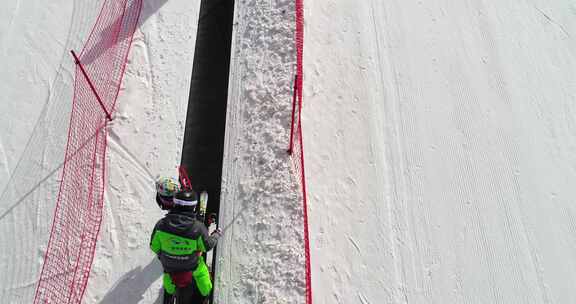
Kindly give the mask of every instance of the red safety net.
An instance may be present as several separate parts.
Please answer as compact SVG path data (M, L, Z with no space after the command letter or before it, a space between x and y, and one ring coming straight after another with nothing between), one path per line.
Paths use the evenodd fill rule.
M308 219L307 194L304 159L304 152L302 124L303 86L303 61L304 39L304 27L303 0L296 0L296 46L297 56L296 61L297 65L294 86L292 115L292 119L289 149L288 150L292 157L291 159L301 186L302 195L303 211L305 264L306 270L306 304L312 304L311 270Z
M76 67L72 110L70 118L65 158L49 241L41 273L36 290L34 303L80 303L88 281L103 213L103 203L105 183L105 172L108 114L113 113L134 32L137 26L143 0L105 0L96 22L80 55Z

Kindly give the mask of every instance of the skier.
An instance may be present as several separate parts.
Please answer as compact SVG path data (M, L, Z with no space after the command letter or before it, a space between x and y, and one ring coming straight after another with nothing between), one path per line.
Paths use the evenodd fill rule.
M173 206L166 216L158 221L152 233L150 247L160 260L164 270L163 284L164 288L164 303L171 303L178 287L177 303L194 304L202 304L212 290L212 284L209 271L202 255L216 246L218 240L222 233L218 228L210 236L205 225L197 219L195 210L198 203L197 194L191 189L182 189L175 194L173 200Z

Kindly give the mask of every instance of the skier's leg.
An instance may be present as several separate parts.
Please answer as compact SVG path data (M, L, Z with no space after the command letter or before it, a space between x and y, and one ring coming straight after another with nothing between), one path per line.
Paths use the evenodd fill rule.
M197 268L193 273L195 284L200 294L205 297L209 295L212 289L212 284L209 270L202 257L199 257L199 264Z
M173 302L173 297L175 293L176 289L176 287L168 273L164 273L163 279L164 295L164 304L172 304Z
M176 304L197 304L197 303L194 298L194 290L193 286L194 284L193 282L187 286L182 288L180 286L177 291L177 295Z
M174 304L174 295L169 294L164 288L163 304Z
M200 291L197 285L194 282L190 285L192 285L193 294L191 298L191 302L189 303L198 304L204 304L206 299L207 299L207 296L203 296Z

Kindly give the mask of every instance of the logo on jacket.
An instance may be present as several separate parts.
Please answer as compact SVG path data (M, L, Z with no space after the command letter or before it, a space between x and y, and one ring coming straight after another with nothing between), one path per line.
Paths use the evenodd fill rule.
M181 246L188 245L188 241L175 238L171 238L170 241L173 244L171 245L177 246Z

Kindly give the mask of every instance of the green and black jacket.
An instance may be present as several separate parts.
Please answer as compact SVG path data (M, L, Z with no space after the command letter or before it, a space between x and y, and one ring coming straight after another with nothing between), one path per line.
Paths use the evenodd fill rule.
M194 212L190 211L184 211L175 209L169 212L165 217L158 221L152 233L150 247L158 256L163 266L165 272L171 273L176 272L193 271L197 268L199 261L198 251L205 252L210 250L217 244L217 238L209 235L206 226L201 222L197 220Z

